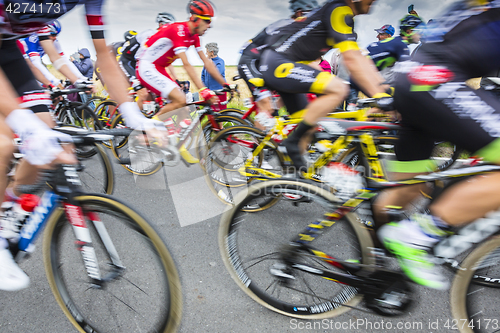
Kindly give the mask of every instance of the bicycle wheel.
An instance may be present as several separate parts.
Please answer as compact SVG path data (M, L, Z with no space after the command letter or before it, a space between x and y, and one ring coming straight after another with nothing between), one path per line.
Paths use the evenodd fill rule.
M100 130L103 128L101 123L94 112L87 107L83 107L83 104L73 102L69 108L62 108L58 116L58 120L65 125L67 125L84 128L93 131ZM94 147L88 146L78 148L76 152L77 156L85 158L91 157L97 153Z
M247 119L241 119L242 114L237 113L233 111L228 111L226 112L222 112L214 115L214 120L218 125L218 129L214 128L214 127L210 121L204 122L202 126L202 131L199 132L196 141L197 142L196 149L196 157L203 163L200 163L201 167L204 168L204 162L202 161L205 157L207 153L207 149L210 142L221 130L230 127L240 125L245 125L252 126L252 122Z
M110 127L114 119L114 117L118 116L120 114L116 111L118 104L118 103L112 100L104 100L106 101L102 101L96 106L94 111L100 120L106 127Z
M239 169L244 166L247 159L251 157L253 152L261 143L265 136L261 131L255 128L246 126L234 126L220 131L210 142L204 163L205 179L209 187L219 200L227 204L233 204L233 199L238 192L245 191L252 178L240 174ZM259 154L253 159L253 165L257 168L261 167L268 171L279 175L283 174L283 156L277 149L277 144L271 140L265 146Z
M281 261L281 250L307 228L308 224L317 220L321 221L325 219L324 214L335 210L337 199L328 191L308 183L288 180L272 180L252 185L248 189L248 194L239 194L232 209L223 214L219 229L219 248L225 265L233 279L242 290L254 300L269 309L284 315L298 318L317 319L336 316L349 310L349 306L355 306L362 298L355 288L289 267L288 273L294 276L286 283L271 274L271 269ZM328 230L330 238L326 234L314 241L314 247L332 257L342 260L349 260L373 265L374 259L368 252L373 245L369 234L355 214L349 214L343 219L335 222ZM298 252L296 258L298 262L322 269L338 270L332 265L309 252ZM263 200L267 196L282 198L277 204L264 211L250 214L242 211L244 207ZM302 196L302 202L298 207L292 206L286 198L291 196Z
M83 189L87 193L95 193L112 194L114 187L114 174L112 164L105 150L101 144L97 144L93 147L96 150L97 154L92 157L79 160L83 163L79 168L79 175Z
M62 208L56 209L49 218L44 235L44 261L47 277L53 293L59 305L72 324L81 332L174 332L180 323L182 307L182 297L178 274L173 260L164 242L151 225L137 213L126 205L110 197L90 194L75 197L77 204L82 207L91 236L93 246L101 274L102 287L93 285L82 262L82 253L76 249L74 233ZM110 236L102 240L103 231L97 232L96 214ZM121 263L120 267L115 264L117 255ZM104 240L109 250L111 244L114 248L107 252ZM94 216L91 221L88 216Z
M106 99L107 98L95 95L93 96L85 102L85 106L89 107L91 110L95 112L96 109L99 104L106 100Z
M496 235L478 247L468 255L462 263L454 279L450 293L451 299L451 311L454 319L451 326L461 332L498 332L500 329L500 317L497 306L498 300L500 296L500 263L500 236ZM479 279L483 283L476 283ZM492 276L496 278L487 278Z
M158 151L153 151L144 144L139 143L139 138L135 133L129 137L127 136L115 136L111 144L113 155L120 160L130 159L132 164L121 164L126 170L136 175L141 175L145 176L153 174L160 170L163 165L160 161L164 158ZM125 128L126 126L121 115L119 115L113 120L112 128Z

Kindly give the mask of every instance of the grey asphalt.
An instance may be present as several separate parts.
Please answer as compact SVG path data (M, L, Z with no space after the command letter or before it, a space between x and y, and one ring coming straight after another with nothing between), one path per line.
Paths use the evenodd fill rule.
M138 210L154 224L167 244L176 262L182 284L184 306L180 332L407 332L453 332L445 328L446 322L451 323L448 291L437 291L414 285L415 295L415 304L406 315L395 318L385 318L355 310L350 311L338 317L322 321L305 321L292 319L270 311L253 301L238 288L226 271L219 254L217 236L220 213L224 208L206 187L199 166L186 167L182 165L172 168L165 168L158 174L145 178L136 178L118 165L114 165L115 173L115 196ZM39 247L34 255L20 265L32 279L29 289L14 293L0 292L0 333L21 332L76 332L56 303L45 277L41 252ZM36 244L41 248L41 241Z

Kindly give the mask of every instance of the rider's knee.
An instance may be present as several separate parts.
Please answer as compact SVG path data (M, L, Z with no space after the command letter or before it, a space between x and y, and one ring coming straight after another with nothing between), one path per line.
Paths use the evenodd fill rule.
M349 85L344 82L344 81L334 78L327 87L327 92L324 93L330 95L335 95L341 97L341 99L345 99L348 97L350 90Z

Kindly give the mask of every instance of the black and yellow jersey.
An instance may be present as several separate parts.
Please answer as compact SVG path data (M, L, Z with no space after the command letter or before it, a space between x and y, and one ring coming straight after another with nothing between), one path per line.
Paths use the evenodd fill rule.
M287 58L294 61L312 61L317 59L328 51L333 48L339 48L341 52L360 49L356 43L357 35L354 31L353 11L347 6L344 0L334 0L327 3L323 6L312 11L305 16L297 19L289 24L280 28L271 35L267 42L270 48L283 55Z

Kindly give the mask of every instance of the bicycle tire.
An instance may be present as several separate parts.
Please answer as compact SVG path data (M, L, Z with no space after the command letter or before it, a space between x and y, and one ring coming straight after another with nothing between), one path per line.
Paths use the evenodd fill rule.
M489 288L484 283L478 284L475 281L478 276L489 275L491 269L496 271L495 277L499 275L500 249L500 237L498 234L482 244L472 251L464 260L461 264L453 281L450 293L450 300L452 316L457 323L456 327L462 333L481 332L497 332L500 327L500 321L496 305L500 292L500 279L496 278L487 280ZM488 327L484 326L489 323Z
M207 153L207 148L213 138L222 130L229 127L240 125L245 125L252 126L252 122L247 119L241 119L242 114L231 111L218 113L214 116L214 120L218 123L221 130L215 130L212 125L210 121L206 121L202 126L202 130L197 134L196 143L196 157L201 161L200 165L203 169L204 165L203 160ZM203 138L200 136L203 135Z
M281 179L257 183L250 186L247 194L243 193L238 194L233 208L222 215L218 235L220 252L226 268L237 285L256 302L273 311L291 317L307 319L321 319L339 315L351 309L341 305L356 306L362 299L355 288L339 284L320 277L293 270L289 272L295 279L289 281L289 288L284 287L269 273L273 263L283 246L299 235L315 217L335 209L332 204L338 200L331 192L308 183ZM335 235L340 237L322 237L315 240L314 247L321 250L328 246L326 253L336 258L359 260L364 264L374 264L374 257L369 254L369 248L374 247L368 231L358 219L356 215L351 213L341 220L335 222L329 231L331 236ZM282 200L270 210L249 214L241 209L263 195L274 195L279 194L293 193L307 196L311 201L302 204L300 208L286 207L287 202ZM327 264L308 254L300 257L301 262L318 265L324 268ZM319 205L321 212L316 211Z
M106 98L101 96L94 95L85 102L84 105L88 107L93 111L95 112L97 106L101 103L106 100Z
M260 143L265 136L263 132L256 128L247 126L233 126L220 131L210 142L204 164L204 175L207 185L220 201L226 204L233 205L233 199L237 193L246 189L252 178L241 175L239 171L240 167L243 167L247 158ZM267 164L267 171L279 174L283 174L283 167L284 156L277 150L277 145L272 139L255 159L253 164L257 167L261 167L264 160ZM262 210L274 201L271 201L256 210ZM243 138L243 146L238 142L239 138ZM245 147L246 144L252 144L252 147Z
M88 193L101 193L111 195L114 189L114 176L113 167L109 157L105 150L101 144L95 144L94 148L97 154L92 157L83 160L83 169L79 173L80 178L84 191ZM98 173L94 171L98 169L102 171Z
M162 157L155 155L144 146L144 150L139 152L133 160L133 164L121 164L121 166L131 173L137 175L146 176L151 175L159 171L164 164L160 161ZM130 155L128 145L130 137L125 136L115 136L111 145L113 154L118 160L130 158ZM121 114L114 119L112 128L126 128Z
M106 127L110 127L115 117L120 114L115 110L117 108L118 104L116 101L107 99L109 100L104 100L99 103L95 108L95 113L99 118L102 123L105 124Z
M73 102L69 108L63 107L58 115L58 120L65 125L67 125L84 128L93 131L100 130L103 128L101 123L96 115L92 110L87 107L84 107L82 103ZM86 147L84 148L79 148L76 153L79 157L87 158L91 157L98 152L92 147ZM77 109L81 108L81 110Z
M175 332L180 322L182 310L182 296L179 278L175 264L164 242L151 224L128 206L108 196L89 194L76 197L75 201L80 205L85 213L90 212L97 213L104 224L120 258L126 268L119 278L108 275L109 279L102 288L95 288L90 285L87 273L82 264L80 252L75 249L73 232L61 207L55 210L49 218L44 235L44 249L43 253L46 275L53 293L60 307L72 324L81 332ZM110 260L92 222L88 222L97 258ZM111 274L110 263L98 262L101 272ZM111 328L101 329L106 325L112 325ZM117 309L110 309L113 302ZM146 272L151 275L145 277ZM129 291L132 295L125 295Z

